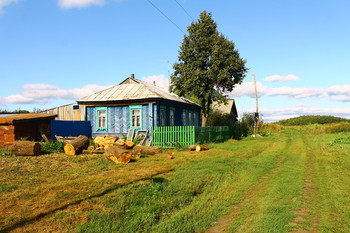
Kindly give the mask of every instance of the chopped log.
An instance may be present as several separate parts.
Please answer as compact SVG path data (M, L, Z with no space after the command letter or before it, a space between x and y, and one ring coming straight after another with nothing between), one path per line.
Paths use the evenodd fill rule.
M195 151L197 146L198 145L190 145L189 147L188 145L188 149L191 151Z
M209 147L205 145L198 145L197 144L196 149L197 152L205 150L209 150Z
M126 149L132 149L134 147L134 143L131 141L126 141L125 144Z
M131 151L129 150L122 149L116 146L109 146L105 151L105 153L108 159L116 163L125 164L129 162L130 162L132 155Z
M141 149L141 154L150 155L152 155L163 152L161 147L145 146L137 145L133 147L135 148L133 149Z
M110 136L106 135L104 136L96 136L94 139L95 144L97 144L97 146L101 149L105 149L109 146L114 144L119 138L118 136Z
M84 136L85 135L81 135L74 140L69 143L68 143L64 146L64 150L67 155L76 155L81 154L83 150L87 148L89 145L89 141L88 137Z
M132 157L138 159L141 157L141 149L133 149L131 152Z
M116 143L121 146L124 146L125 144L126 143L122 140L118 140Z
M92 151L96 149L95 146L88 146L87 150L88 150Z
M83 150L83 152L81 153L86 154L103 154L106 152L103 150L92 150L86 149L88 150Z
M28 141L17 141L13 143L12 150L15 155L22 156L35 156L40 155L41 151L41 147L40 143L36 142Z

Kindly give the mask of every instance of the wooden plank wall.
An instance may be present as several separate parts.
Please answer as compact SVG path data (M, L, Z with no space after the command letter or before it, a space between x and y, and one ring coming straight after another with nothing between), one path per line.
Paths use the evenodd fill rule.
M119 136L122 134L126 134L130 128L130 110L129 106L108 106L107 109L107 120L108 124L107 127L107 131L97 130L96 107L87 107L86 110L87 120L91 122L92 132L92 136L102 135L106 134ZM142 107L142 130L151 130L153 118L151 117L153 116L152 109L153 108L152 104L143 104Z
M56 108L44 111L43 113L53 114L57 114L58 115L55 119L55 120L59 120L78 121L85 121L86 119L86 108L84 105L80 105L79 104L78 109L74 109L75 104L71 104L69 105L61 106Z

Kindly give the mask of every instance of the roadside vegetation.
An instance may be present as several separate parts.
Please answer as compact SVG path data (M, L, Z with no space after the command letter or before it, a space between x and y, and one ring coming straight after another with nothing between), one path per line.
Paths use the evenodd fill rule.
M118 165L107 160L103 155L68 156L61 153L47 154L36 157L17 157L13 155L0 154L0 231L27 232L199 232L350 232L350 210L349 200L350 184L350 137L348 132L348 123L286 127L275 124L264 124L260 127L266 132L263 137L248 137L241 140L230 140L224 143L209 145L210 150L203 152L175 151L174 159L169 159L166 153L158 155L143 157L126 165Z

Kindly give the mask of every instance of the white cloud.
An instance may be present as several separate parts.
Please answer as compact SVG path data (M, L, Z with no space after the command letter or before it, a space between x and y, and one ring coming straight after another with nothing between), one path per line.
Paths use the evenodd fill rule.
M336 101L346 102L350 102L350 85L334 85L336 86L332 86L328 88L327 87L327 92L329 96L330 99Z
M59 0L58 4L61 8L65 9L76 8L83 8L88 7L92 5L97 5L101 6L104 4L104 0Z
M0 13L1 15L4 11L3 12L4 7L12 3L18 2L18 0L0 0Z
M272 122L284 119L295 117L302 115L329 115L341 117L350 119L350 109L348 108L325 108L309 107L305 107L295 106L297 107L286 108L274 109L262 108L259 110L260 114L261 115L264 122ZM239 117L240 115L241 117L244 112L253 112L256 110L252 109L244 109L246 110L239 109Z
M110 87L110 85L106 86L92 85L94 84L83 86L85 87L70 89L71 90L62 89L56 86L47 84L27 84L22 86L23 92L19 94L12 95L2 98L4 103L11 104L45 104L51 101L56 99L71 100L75 101L76 100L83 97L94 93Z
M142 77L141 80L146 82L154 84L153 83L155 82L156 85L163 88L168 90L169 88L169 83L170 83L168 78L164 75L154 75L152 76Z
M269 88L268 93L266 93L270 96L280 96L282 95L297 99L314 97L315 98L325 97L326 95L325 90L321 88L294 88L286 86L282 86L284 87L273 88Z
M248 96L254 98L255 98L254 82L244 82L240 85L237 85L229 95L231 97L237 97ZM267 92L269 88L268 87L263 85L261 82L257 82L257 87L258 95L259 97L265 95Z
M299 80L299 77L296 76L291 74L289 74L285 76L277 75L275 75L269 76L264 79L264 81L269 82L281 82L294 81Z

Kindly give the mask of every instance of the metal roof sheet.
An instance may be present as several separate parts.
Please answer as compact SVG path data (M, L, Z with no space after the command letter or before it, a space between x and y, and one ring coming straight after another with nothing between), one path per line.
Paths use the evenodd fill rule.
M92 102L111 101L134 100L141 99L160 98L189 104L199 106L199 105L189 100L179 96L173 93L171 93L165 89L155 85L135 79L128 78L122 82L118 85L112 87L93 94L76 101L82 103Z
M53 118L57 116L56 114L37 113L36 113L30 113L26 114L16 114L5 117L1 117L0 120L0 124L13 124L14 121L16 121L31 120L38 119Z

